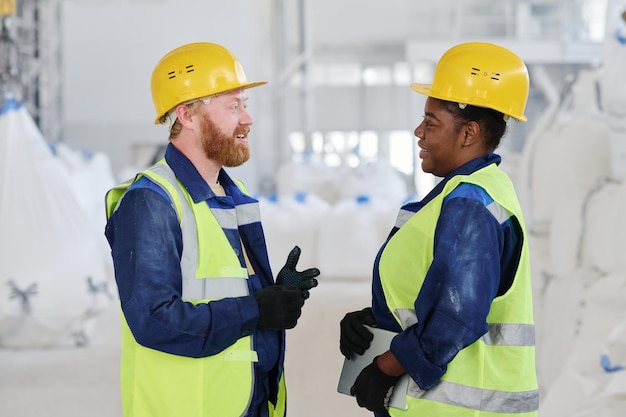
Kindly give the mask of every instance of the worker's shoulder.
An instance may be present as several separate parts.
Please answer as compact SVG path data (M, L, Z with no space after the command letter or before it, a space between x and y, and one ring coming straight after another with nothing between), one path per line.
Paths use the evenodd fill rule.
M133 191L140 190L152 190L163 196L166 200L170 201L170 198L168 194L163 188L163 187L153 181L149 178L145 176L140 176L128 189L129 193Z
M463 182L458 185L446 196L445 200L449 201L453 199L466 199L475 201L480 203L486 206L492 203L493 200L486 190L482 187L476 184Z

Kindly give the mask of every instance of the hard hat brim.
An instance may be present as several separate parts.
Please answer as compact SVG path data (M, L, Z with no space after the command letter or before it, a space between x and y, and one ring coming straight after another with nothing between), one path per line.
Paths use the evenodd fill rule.
M248 89L268 84L268 81L257 81L259 82L254 82L243 84L234 88L233 89L218 93L216 94L222 94L231 91L239 89ZM167 112L162 115L161 115L154 120L154 124L157 125L161 124L161 119Z
M412 83L410 86L412 90L418 93L441 100L450 101L449 98L444 97L436 94L433 94L432 89L432 84L428 84ZM520 116L516 116L508 115L511 117L522 122L527 122L527 117L523 114ZM476 105L472 103L463 103L465 104ZM477 106L480 107L485 107L483 106ZM501 110L493 109L499 111Z
M257 81L259 82L254 82L245 84L238 88L248 89L263 85L268 84L268 81Z
M418 93L429 96L432 96L432 84L427 84L414 83L410 84L411 89Z

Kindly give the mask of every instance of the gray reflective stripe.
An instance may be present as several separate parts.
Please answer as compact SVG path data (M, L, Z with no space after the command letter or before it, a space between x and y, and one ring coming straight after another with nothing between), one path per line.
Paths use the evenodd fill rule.
M427 391L421 390L414 381L410 380L407 395L419 399L424 399L471 409L497 413L524 413L538 410L539 402L539 394L537 390L522 392L509 392L483 389L457 384L447 381L441 381L434 387ZM534 346L534 324L489 324L489 331L480 339L488 345L501 346ZM418 322L415 311L411 309L398 309L394 311L402 323L403 329Z
M166 179L177 191L182 213L181 225L183 241L183 252L181 260L182 282L182 299L187 300L219 299L229 297L247 296L249 292L246 279L239 277L212 277L196 278L196 274L198 262L198 240L196 223L192 208L170 167L165 164L158 164L150 170ZM233 209L212 209L211 211L222 228L232 225L237 229L237 212ZM243 211L247 213L248 209Z
M246 225L261 222L261 217L260 210L258 202L251 203L238 205L237 204L236 208L238 223L240 225Z
M434 387L427 391L421 390L413 380L410 380L407 395L414 398L423 399L470 409L496 413L525 413L537 411L539 407L539 390L519 392L510 392L482 389L453 383L446 381L441 381Z
M203 299L208 297L194 298L186 298L185 281L195 280L196 273L198 262L198 245L197 228L193 211L186 198L173 172L167 164L158 163L149 170L164 178L174 187L178 194L177 200L180 202L181 216L180 222L182 231L183 251L181 261L181 270L183 278L183 299ZM176 200L175 196L170 196L174 205Z
M501 323L489 324L488 332L480 338L485 344L495 346L535 346L535 328L533 324ZM396 309L395 314L400 320L403 329L405 329L419 322L414 309Z
M411 211L407 210L401 209L398 215L396 220L395 227L399 228L403 226L415 213Z
M395 309L395 313L399 318L403 329L406 329L411 326L418 323L418 320L414 309Z
M480 338L488 345L509 346L535 346L535 327L531 324L490 324L488 332Z
M237 214L235 209L229 209L211 208L211 212L217 220L220 225L223 229L237 229Z
M488 205L486 207L498 221L500 223L504 222L511 217L511 213L503 207L494 201ZM395 227L399 228L403 226L415 213L411 211L407 210L401 209L398 215L396 220Z
M249 204L236 205L235 209L231 209L211 208L211 212L215 217L220 225L224 229L235 229L239 226L260 222L260 212L258 203L249 203Z
M182 295L183 299L187 300L220 299L230 297L247 296L248 292L247 280L245 278L233 277L208 277L201 279L183 279L183 290Z
M503 223L508 219L511 217L511 213L499 204L494 201L488 205L486 207L498 221L499 223Z

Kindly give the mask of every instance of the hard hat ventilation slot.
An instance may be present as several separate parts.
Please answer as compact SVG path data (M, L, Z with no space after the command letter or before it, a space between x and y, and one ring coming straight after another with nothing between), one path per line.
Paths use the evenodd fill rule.
M480 74L481 70L478 68L472 67L471 72L472 75L474 75L478 76Z
M502 74L498 73L492 73L491 79L497 81L501 80L500 79L500 75Z
M189 65L185 67L185 71L186 73L190 73L195 71L194 66L195 65ZM176 78L176 71L172 71L168 72L168 79L172 79ZM184 72L181 70L179 70L180 73Z

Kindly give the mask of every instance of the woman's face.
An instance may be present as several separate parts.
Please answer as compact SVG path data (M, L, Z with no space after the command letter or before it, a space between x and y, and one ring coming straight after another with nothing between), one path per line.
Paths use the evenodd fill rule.
M462 165L467 161L463 154L463 131L456 128L453 115L447 111L442 101L428 96L425 106L425 112L423 120L414 131L414 135L419 139L417 143L420 149L419 156L422 160L421 166L423 171L440 177L444 177Z

